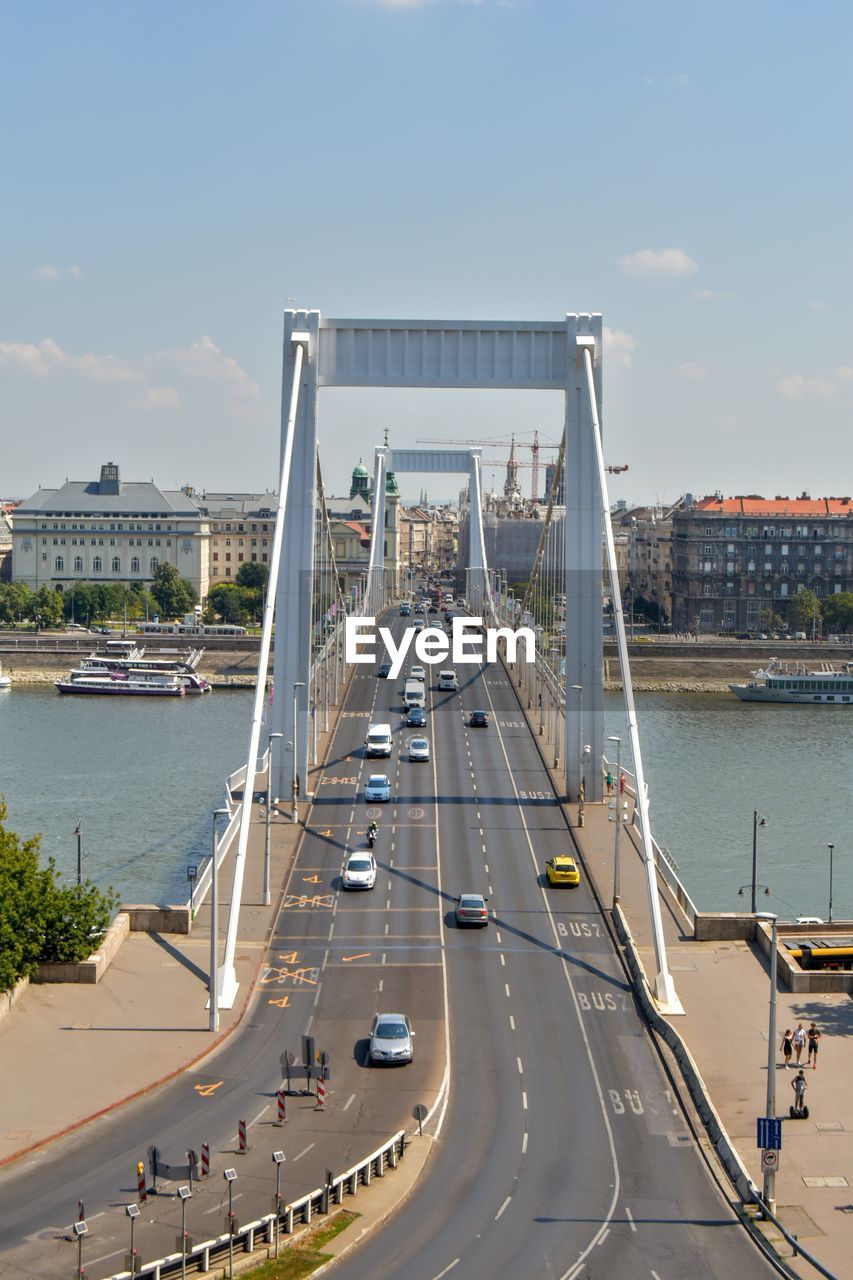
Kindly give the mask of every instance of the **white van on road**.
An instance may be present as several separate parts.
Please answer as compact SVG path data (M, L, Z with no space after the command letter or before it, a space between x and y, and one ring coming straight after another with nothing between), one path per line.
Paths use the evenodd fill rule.
M366 753L367 757L390 757L392 750L392 737L390 724L383 723L370 724L365 740Z
M418 707L425 708L425 687L423 681L416 679L408 679L405 684L404 690L403 701L406 708Z

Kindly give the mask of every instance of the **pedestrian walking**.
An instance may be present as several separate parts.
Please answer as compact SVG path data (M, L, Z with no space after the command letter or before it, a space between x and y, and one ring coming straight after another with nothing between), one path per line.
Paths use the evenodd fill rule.
M619 784L619 794L622 795L625 793L626 787L626 776L624 773L620 773Z
M801 1022L794 1033L792 1038L794 1050L796 1055L796 1065L800 1065L802 1051L806 1046L806 1034Z
M614 785L614 776L612 772L608 771L605 778L605 782L608 796L613 795Z
M807 1033L808 1050L807 1063L812 1065L812 1069L816 1069L819 1043L821 1032L817 1029L816 1024L812 1022Z
M785 1069L790 1069L790 1061L793 1051L792 1033L790 1029L786 1029L784 1033L780 1047L784 1057Z
M803 1111L805 1104L805 1092L807 1085L802 1067L797 1075L792 1081L792 1088L795 1093L795 1109L799 1112Z

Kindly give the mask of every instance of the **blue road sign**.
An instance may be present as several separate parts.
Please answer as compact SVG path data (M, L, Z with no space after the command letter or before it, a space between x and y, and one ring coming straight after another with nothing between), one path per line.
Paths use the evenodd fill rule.
M757 1117L757 1146L762 1149L780 1150L782 1145L782 1123L781 1118L773 1117Z

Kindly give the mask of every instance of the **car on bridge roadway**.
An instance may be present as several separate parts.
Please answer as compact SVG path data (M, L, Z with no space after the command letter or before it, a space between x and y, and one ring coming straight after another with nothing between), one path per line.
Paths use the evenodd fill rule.
M408 757L410 761L429 761L430 757L430 744L427 738L423 737L413 737L409 740L408 747Z
M391 795L391 787L389 778L385 775L369 775L365 788L365 799L366 803L379 802L389 802Z
M426 673L425 669L422 665L416 664L409 669L408 679L414 680L418 680L425 684L426 678Z
M488 727L489 723L489 718L488 713L484 710L473 710L469 720L469 727Z
M358 851L350 854L344 867L342 877L342 888L347 889L362 889L369 890L374 888L376 880L377 870L375 858L371 852Z
M409 711L406 721L407 727L422 727L426 726L427 721L425 709L420 707L412 707Z
M380 1063L410 1063L413 1058L413 1038L415 1033L406 1015L397 1013L382 1013L376 1014L371 1025L369 1043L369 1060L371 1064Z
M377 669L377 676L380 678L386 679L390 676L391 666L390 662L382 662Z
M400 605L399 612L399 616L411 616L411 605L405 602Z
M546 873L548 884L553 886L564 885L575 887L580 884L580 873L575 859L567 855L556 855L546 861Z
M486 927L489 922L488 909L486 905L487 899L479 894L462 894L456 898L455 915L456 927Z

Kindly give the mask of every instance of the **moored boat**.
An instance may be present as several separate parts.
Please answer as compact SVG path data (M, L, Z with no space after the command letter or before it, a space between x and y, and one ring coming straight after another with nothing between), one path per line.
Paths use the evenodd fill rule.
M57 689L62 694L85 694L117 696L180 697L185 695L185 688L178 675L152 672L131 674L120 671L96 671L84 668L80 668L71 672L66 679L54 682Z
M845 663L841 670L832 668L810 671L801 664L785 664L774 658L764 667L753 672L753 681L749 683L730 683L729 688L740 700L781 703L801 703L811 705L853 705L853 663Z
M9 689L12 687L12 682L10 677L2 673L2 664L0 664L0 690Z
M134 648L124 653L95 651L82 661L81 668L93 672L125 672L131 675L150 673L176 675L183 685L186 693L205 693L211 690L210 683L199 674L196 669L204 650L162 651L156 656L147 656L144 648Z

